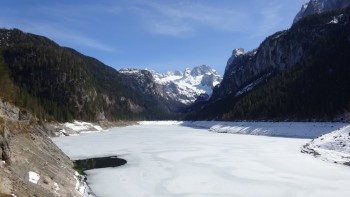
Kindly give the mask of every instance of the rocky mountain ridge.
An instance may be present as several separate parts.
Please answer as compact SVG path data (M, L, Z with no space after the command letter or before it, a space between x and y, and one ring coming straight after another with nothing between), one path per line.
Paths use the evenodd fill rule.
M163 86L164 94L168 97L178 101L186 105L194 103L198 99L207 99L212 93L214 87L221 82L222 78L218 72L207 65L201 65L193 68L194 69L187 68L184 72L178 71L173 72L169 72L162 74L153 71L152 73L157 83Z
M293 23L295 23L301 19L303 18L314 14L318 14L329 11L334 11L343 9L349 6L350 6L350 1L348 0L311 0L307 3L303 4L301 9L295 17Z
M344 110L349 110L349 104L350 98L349 94L345 93L348 88L345 84L349 84L348 67L350 60L343 55L349 48L349 40L350 36L348 30L350 23L350 9L305 17L293 25L290 29L278 32L266 38L258 48L249 52L239 49L234 50L232 55L227 64L222 82L214 89L213 94L209 101L194 105L188 109L188 119L224 119L228 120L261 119L303 120L310 118L321 120L326 120L344 113Z
M138 69L124 69L118 70L122 73L131 77L135 79L142 79L149 78L149 84L152 83L151 88L148 88L148 85L139 82L143 88L148 91L156 91L153 93L163 97L168 101L172 103L172 106L182 107L193 103L198 99L208 99L212 93L212 89L218 84L219 84L222 79L218 72L213 69L209 66L205 65L195 66L194 69L186 68L184 72L178 71L169 71L163 74L155 71L142 70ZM148 77L144 76L147 75Z

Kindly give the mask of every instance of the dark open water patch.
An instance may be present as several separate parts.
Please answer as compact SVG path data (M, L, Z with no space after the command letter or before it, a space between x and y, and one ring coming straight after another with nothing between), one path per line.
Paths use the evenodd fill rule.
M81 160L77 160L73 161L75 165L75 169L81 173L86 170L101 168L116 167L123 165L124 165L128 162L126 160L119 158L115 156L113 156L111 157L90 158Z

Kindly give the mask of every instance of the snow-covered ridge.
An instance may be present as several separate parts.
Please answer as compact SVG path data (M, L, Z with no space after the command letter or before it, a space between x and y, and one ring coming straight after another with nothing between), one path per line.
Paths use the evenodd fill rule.
M317 14L322 13L328 11L338 10L343 9L349 6L350 6L350 1L348 0L311 0L307 3L303 4L301 9L295 17L293 23L295 23L304 17L314 14Z
M183 72L179 71L168 72L163 74L153 71L151 71L156 83L157 83L164 87L164 93L166 97L171 98L184 104L190 104L196 101L198 97L202 94L211 95L214 87L221 82L222 78L217 71L206 65L201 65L192 69L188 68Z

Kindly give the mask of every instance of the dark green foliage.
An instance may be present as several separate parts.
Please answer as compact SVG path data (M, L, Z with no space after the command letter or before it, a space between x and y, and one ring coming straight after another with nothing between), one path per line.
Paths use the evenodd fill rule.
M84 171L86 170L83 166L79 164L74 162L74 164L73 169L79 173L81 175L86 175L86 173Z

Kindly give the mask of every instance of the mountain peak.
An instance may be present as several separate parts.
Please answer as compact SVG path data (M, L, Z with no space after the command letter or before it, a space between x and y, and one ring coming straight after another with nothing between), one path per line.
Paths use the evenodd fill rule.
M194 67L191 71L191 76L198 76L208 74L214 74L218 75L218 73L214 69L207 65L201 65Z
M216 70L207 65L200 65L193 68L194 69L186 68L183 74L179 71L174 71L166 72L166 74L161 74L156 72L152 72L156 83L160 84L163 88L164 95L168 98L172 99L184 104L190 104L196 101L197 98L202 94L211 95L213 87L220 83L223 78L218 74Z
M233 50L232 55L228 60L227 63L225 70L225 73L226 71L235 59L240 56L245 54L245 50L242 48L237 48Z
M348 0L310 0L309 2L303 5L301 9L295 17L293 23L295 23L301 19L305 17L313 14L317 14L328 11L340 10L350 6L350 1Z

